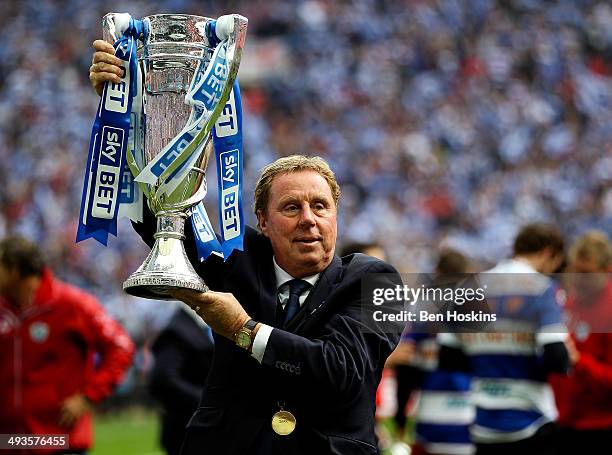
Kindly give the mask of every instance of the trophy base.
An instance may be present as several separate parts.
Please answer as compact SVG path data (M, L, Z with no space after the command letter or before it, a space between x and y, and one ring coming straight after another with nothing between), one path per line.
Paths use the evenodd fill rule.
M155 235L155 243L148 256L138 270L131 275L123 284L124 291L131 295L144 298L160 300L178 300L170 294L173 289L190 289L202 292L208 291L208 287L194 269L187 256L182 243L185 215L181 213L170 213L166 212L157 216L158 231Z
M155 274L150 272L148 273L140 273L136 272L129 277L123 284L124 291L129 294L138 297L159 300L178 300L170 294L173 289L192 289L196 291L204 292L208 291L208 288L197 274L195 277L199 281L194 281L194 277L184 276L170 276L166 273Z

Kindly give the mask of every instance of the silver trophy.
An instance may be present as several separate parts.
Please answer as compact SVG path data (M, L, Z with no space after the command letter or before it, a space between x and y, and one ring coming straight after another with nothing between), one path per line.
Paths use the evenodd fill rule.
M174 288L186 288L205 292L208 288L189 262L183 245L185 220L191 207L199 203L206 193L205 172L210 154L213 148L211 131L230 95L238 70L248 22L246 18L236 14L224 17L228 31L226 56L228 68L227 82L218 101L203 127L198 155L190 169L170 194L159 191L159 183L145 185L144 191L149 207L158 220L154 246L144 262L123 284L123 289L129 294L146 298L173 300L169 292ZM206 27L213 19L199 16L178 14L159 14L143 18L148 30L144 43L140 42L137 50L138 60L142 75L142 84L145 116L143 158L141 163L133 163L130 167L134 176L156 157L163 149L185 126L192 114L190 106L185 103L185 96L200 62L207 65L215 50L206 35ZM113 43L119 36L117 24L124 20L119 13L109 13L103 18L104 40Z

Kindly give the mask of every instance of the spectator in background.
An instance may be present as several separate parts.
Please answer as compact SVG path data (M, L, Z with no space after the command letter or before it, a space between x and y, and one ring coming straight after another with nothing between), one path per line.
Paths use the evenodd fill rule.
M93 438L91 410L94 405L110 395L131 363L134 348L130 339L121 327L111 319L93 296L54 277L36 245L21 237L6 237L0 244L0 433L25 434L68 434L71 453L81 453L91 447Z
M154 366L150 377L150 393L162 404L161 427L161 444L169 455L178 455L184 438L186 425L197 408L212 359L214 346L211 330L194 311L188 308L179 307L165 328L160 332L153 345L152 350L155 360Z
M387 261L387 256L382 246L375 242L352 242L344 245L341 251L340 256L342 257L357 253L365 254L379 259L383 261Z
M439 345L436 334L440 329L429 324L424 327L415 327L415 333L410 334L415 346L415 363L421 371L420 396L415 418L415 444L412 451L412 455L472 455L476 449L471 442L469 427L473 422L475 412L469 396L471 380L470 374L464 371L448 370L439 367L438 360ZM468 260L461 252L451 249L444 249L440 253L434 277L431 286L445 288L463 282L470 265Z
M385 370L393 370L395 374L395 411L393 418L396 427L395 440L391 446L391 453L395 455L406 451L405 437L408 407L414 392L420 387L422 380L422 373L419 367L415 363L415 342L407 329L402 335L399 344L387 360L385 366Z
M499 331L492 333L440 333L440 368L470 370L473 375L472 397L476 410L475 422L470 428L472 440L476 445L478 455L544 455L555 454L555 430L556 408L547 377L551 372L566 373L568 365L568 354L564 343L568 335L563 324L558 288L555 282L546 275L556 270L563 260L564 242L560 232L553 226L545 224L531 224L522 228L515 239L513 258L502 262L481 276L482 285L486 290L486 299L497 319L493 327Z
M560 447L560 454L599 453L606 447L612 447L612 333L612 280L609 275L612 270L612 247L609 239L603 232L591 231L578 238L571 248L569 258L569 271L575 273L569 276L570 288L567 305L569 314L568 325L576 348L570 350L573 363L569 376L556 375L551 379L559 411L558 422L561 428Z

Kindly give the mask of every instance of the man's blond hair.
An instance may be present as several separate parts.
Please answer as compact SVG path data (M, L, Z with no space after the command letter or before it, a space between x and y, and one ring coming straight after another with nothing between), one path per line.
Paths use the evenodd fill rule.
M612 247L610 243L610 240L605 233L597 230L592 230L587 232L576 240L570 249L570 258L592 259L596 260L599 267L606 269L612 265Z
M340 188L333 172L325 160L318 156L290 155L292 156L283 157L264 167L256 184L254 194L254 210L256 217L259 212L265 213L268 203L270 195L270 188L275 177L279 175L293 173L303 171L312 171L316 172L324 178L329 185L334 203L337 206L340 195Z

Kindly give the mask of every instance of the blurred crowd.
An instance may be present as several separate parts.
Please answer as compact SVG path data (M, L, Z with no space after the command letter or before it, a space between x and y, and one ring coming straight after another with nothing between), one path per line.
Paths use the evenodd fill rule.
M612 6L607 1L469 0L305 1L87 0L6 0L0 22L0 236L17 232L39 242L50 255L51 265L60 276L95 293L140 344L170 315L169 305L124 297L120 284L143 261L147 250L125 221L120 223L118 236L105 248L93 241L74 244L90 132L98 100L88 81L92 40L101 37L101 17L108 11L130 12L135 17L164 12L181 12L211 16L237 11L250 19L249 31L241 73L244 103L246 202L251 200L254 181L260 168L278 156L301 153L322 155L329 161L341 184L339 242L375 241L389 252L389 261L401 271L431 271L439 245L452 246L485 265L509 254L509 241L522 224L532 221L552 221L570 238L592 227L612 232ZM215 197L208 197L209 213L217 210Z

